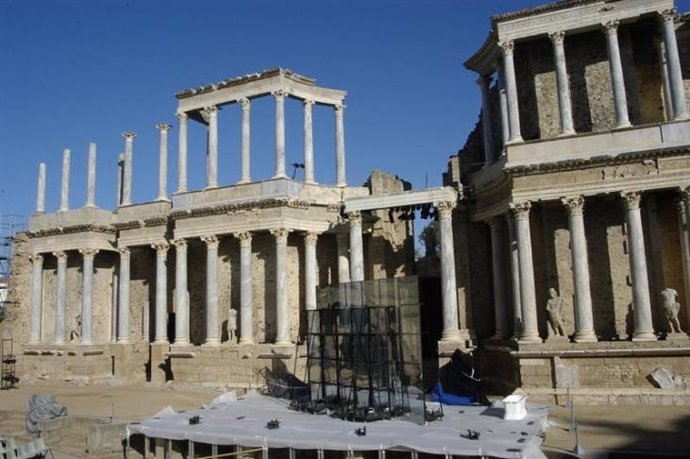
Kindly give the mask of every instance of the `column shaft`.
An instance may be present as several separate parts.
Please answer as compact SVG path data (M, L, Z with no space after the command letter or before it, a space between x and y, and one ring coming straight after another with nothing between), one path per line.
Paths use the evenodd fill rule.
M613 89L616 114L616 128L627 127L631 125L628 116L628 112L623 70L621 60L617 32L618 20L606 22L604 26L607 39L607 44L611 77Z
M168 133L171 128L171 126L165 123L159 123L156 127L159 131L159 135L160 139L159 144L159 159L158 182L158 195L157 200L162 201L167 200L167 175L168 153Z
M662 85L664 108L665 120L670 121L674 119L673 104L673 97L671 93L671 89L669 77L669 71L664 41L660 39L656 39L655 41L657 45L657 51L661 68Z
M519 260L518 245L515 230L515 224L513 219L509 214L506 217L509 235L510 253L512 296L513 326L513 338L518 339L521 334L522 326L522 313L521 302L520 281Z
M131 196L132 190L132 172L133 166L132 162L134 133L126 130L123 134L125 141L124 163L123 172L122 197L121 206L127 206L132 204Z
M117 342L125 344L129 342L129 293L130 271L130 251L128 247L120 247L118 250L120 254L119 277L119 297L118 320L118 331Z
M508 41L499 43L503 53L504 73L506 88L506 94L509 118L509 142L517 142L522 141L520 126L519 110L517 88L516 80L513 57L513 51L514 45L513 41Z
M482 129L484 153L484 159L485 163L488 163L495 159L494 156L493 133L492 132L489 88L491 81L491 76L485 75L480 75L477 81L481 91L482 101Z
M60 211L65 211L69 210L69 191L70 169L70 162L71 152L68 148L63 151L62 166L62 175L61 192L61 196Z
M335 105L336 139L336 185L343 187L347 185L346 181L345 156L344 125L344 105Z
M304 125L303 129L304 133L304 160L305 174L304 179L306 183L314 183L313 144L312 108L314 104L314 100L303 100L304 112Z
M177 114L177 117L179 122L178 145L178 176L177 193L186 192L187 188L187 127L188 115L182 112Z
M678 212L679 230L681 246L683 272L686 315L690 312L690 229L689 225L690 221L690 215L688 207L690 204L690 190L687 188L681 188L681 198L678 202Z
M52 254L57 257L57 274L55 323L54 334L54 340L55 344L64 344L65 340L65 304L67 255L64 251L57 251Z
M168 342L167 333L167 252L170 245L165 241L150 245L156 252L156 275L155 298L155 333L154 342L163 344Z
M342 233L336 233L336 241L338 260L338 283L350 282L349 250L349 235Z
M242 112L241 139L241 178L239 183L247 183L251 181L250 174L250 122L251 104L250 100L246 98L243 98L238 101L240 103Z
M118 207L122 205L123 194L124 172L124 153L119 153L118 156L117 166L116 203Z
M32 293L31 314L30 337L29 344L38 344L41 340L42 305L42 284L43 262L43 258L40 254L36 254L31 257L32 267Z
M290 320L288 298L287 248L287 240L289 231L284 228L278 228L270 231L276 238L276 316L277 324L276 345L286 345L290 344Z
M218 140L217 117L218 108L214 106L204 108L208 118L208 137L207 160L207 179L206 188L214 188L218 186L217 174L218 166Z
M308 311L317 309L316 296L316 289L318 284L317 273L317 266L316 247L318 235L312 232L308 232L305 236L305 309Z
M176 253L175 288L175 302L176 306L175 325L175 339L174 343L178 345L184 345L189 344L189 325L190 317L187 282L187 241L184 239L178 239L174 241Z
M206 345L220 345L220 340L219 314L218 305L218 248L219 242L217 236L205 236L201 238L207 244L206 277Z
M285 132L284 109L284 100L287 93L282 90L272 92L276 102L275 111L275 145L276 165L274 178L282 178L286 177L285 168Z
M46 177L46 167L45 163L40 163L39 165L38 184L37 189L36 212L37 214L44 213L45 209L45 199Z
M561 126L561 135L573 134L575 132L573 124L572 111L571 105L569 84L564 47L564 42L565 32L560 31L558 32L549 34L553 45L555 67L556 71L558 94L559 110Z
M519 340L522 342L540 342L537 320L537 312L533 264L530 227L529 220L529 210L532 205L528 202L515 204L512 210L514 214L516 235L518 244L518 252L520 275L520 282L522 325L521 334Z
M675 10L667 10L662 13L662 23L663 35L667 61L671 95L673 103L673 110L674 120L683 120L688 118L688 112L686 102L684 83L678 49L674 22L675 14Z
M253 334L253 295L252 272L252 235L248 232L235 234L240 241L240 274L241 278L240 297L240 337L239 342L248 344L253 343L254 339Z
M499 102L502 140L502 148L504 149L506 144L509 140L510 135L509 120L505 82L503 67L503 63L499 63L496 67L499 92Z
M87 191L86 202L85 207L96 207L95 203L96 183L96 143L90 143L89 145L87 173Z
M82 279L83 283L82 300L81 325L81 344L93 344L93 315L94 261L97 250L89 249L80 249L79 251L83 258L83 262Z
M495 321L495 330L494 339L504 339L507 335L507 314L505 296L503 249L503 241L500 218L496 217L491 219L487 222L490 228L491 238L492 269Z
M351 281L356 282L364 280L364 263L363 248L362 225L362 215L358 212L349 213L350 229L349 237L350 243L350 269Z
M440 202L434 204L437 210L441 243L441 272L442 294L443 322L442 341L454 341L460 339L460 332L459 328L455 264L452 219L452 211L455 206L454 202Z

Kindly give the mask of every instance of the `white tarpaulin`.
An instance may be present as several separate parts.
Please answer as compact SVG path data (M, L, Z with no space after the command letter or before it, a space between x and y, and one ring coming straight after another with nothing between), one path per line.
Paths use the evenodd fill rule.
M421 426L401 419L383 420L365 424L341 420L324 415L315 415L289 410L285 401L263 396L253 391L235 401L213 403L203 408L175 413L167 409L150 419L128 425L128 434L142 434L148 437L222 445L240 445L246 447L291 448L296 449L354 451L404 449L435 454L489 456L507 458L545 458L540 449L542 439L538 434L545 427L549 406L528 404L526 417L521 420L504 420L502 407L466 406L444 406L444 418ZM274 419L279 420L279 428L268 429L265 424ZM354 430L366 424L366 435L358 436ZM479 433L479 439L467 439L469 430ZM190 424L189 419L199 415L198 424Z

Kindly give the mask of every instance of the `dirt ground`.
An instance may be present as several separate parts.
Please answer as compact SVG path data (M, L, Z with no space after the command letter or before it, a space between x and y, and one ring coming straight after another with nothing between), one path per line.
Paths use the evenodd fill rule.
M578 427L579 445L592 457L606 457L606 453L614 451L618 457L690 457L690 409L686 407L637 406L629 407L575 406L575 416ZM115 421L131 421L144 419L169 405L178 410L194 408L210 401L220 393L210 389L201 391L139 386L76 385L68 383L54 383L43 382L33 384L23 383L16 389L0 392L0 412L25 412L29 397L36 393L55 395L57 400L68 408L69 415L108 418L114 415ZM554 406L549 419L552 425L546 432L544 451L551 457L561 457L575 448L575 437L570 431L570 417L568 408ZM10 418L0 416L0 435L16 434L21 427L21 417L15 414L13 422ZM55 451L55 458L79 457L64 452Z

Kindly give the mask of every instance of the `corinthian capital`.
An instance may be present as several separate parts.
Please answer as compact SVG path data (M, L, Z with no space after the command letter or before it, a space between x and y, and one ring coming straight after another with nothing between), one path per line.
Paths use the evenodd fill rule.
M682 200L687 202L690 198L690 186L686 186L684 187L680 187L678 190L680 194Z
M158 256L165 256L169 248L169 243L166 241L160 241L155 243L151 244L151 247L156 250Z
M502 41L498 42L498 46L502 49L503 54L512 54L514 49L514 41L512 40L504 40L506 41Z
M58 262L63 261L61 262L65 262L67 259L67 253L64 251L55 251L51 253L58 259Z
M201 240L207 245L207 249L217 249L217 248L219 244L219 240L217 236L213 235L208 235L206 236L201 236Z
M242 111L246 111L250 110L251 104L250 100L247 98L241 98L237 101L241 106Z
M175 245L176 251L181 252L179 251L183 251L187 249L188 243L186 239L182 238L178 239L174 239L173 243Z
M676 10L677 9L673 8L671 9L667 9L659 12L660 16L664 22L671 22L675 20L676 14Z
M36 253L29 256L30 261L34 264L43 262L43 257L40 253Z
M641 192L637 191L631 192L620 192L620 196L627 210L632 210L639 209L641 200Z
M121 261L122 260L128 260L130 259L130 255L131 253L129 247L125 246L121 246L123 247L118 247L117 250L119 252Z
M553 44L563 44L565 35L565 31L556 31L558 32L549 33L548 35L551 40Z
M278 242L287 241L287 238L290 231L286 228L274 228L270 230L270 233L275 237Z
M617 20L611 20L603 23L602 25L604 28L606 33L610 35L612 34L616 34L619 23L619 20L615 19Z
M308 245L315 245L317 242L318 237L318 233L312 232L307 232L305 235L305 243Z
M584 200L584 196L577 196L575 197L565 197L561 198L561 201L566 208L567 208L570 215L583 215Z
M188 119L188 115L184 112L180 112L176 114L176 116L178 120L181 124L186 124L186 123Z
M348 213L348 219L350 222L350 224L359 225L361 226L362 222L362 217L361 212L357 211L353 212Z
M235 237L240 240L240 246L242 247L251 246L252 238L252 234L249 232L240 232L234 234Z
M166 133L172 128L171 125L170 125L166 123L158 123L156 126L157 129L162 133Z
M442 201L434 203L434 207L436 208L439 219L448 219L452 217L452 212L456 205L455 201Z
M284 99L288 94L284 89L279 89L271 93L274 98L278 101L282 102Z
M100 250L96 249L84 248L82 249L78 249L79 253L82 255L83 259L93 259L98 252Z
M133 141L134 137L136 137L136 133L135 133L132 131L124 131L122 134L126 141L130 142Z
M203 109L209 116L213 116L217 115L218 109L218 107L214 105L210 106L208 106Z
M524 201L522 202L511 203L510 208L511 212L512 212L515 219L524 219L529 217L529 212L531 208L531 201Z
M311 109L311 107L315 104L314 100L310 99L304 99L302 103L305 108Z

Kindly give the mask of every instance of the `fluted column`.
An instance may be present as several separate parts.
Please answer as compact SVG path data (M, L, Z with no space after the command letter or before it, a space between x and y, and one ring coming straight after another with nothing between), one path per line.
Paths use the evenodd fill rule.
M276 314L277 326L276 345L285 345L290 344L290 319L288 297L287 247L287 242L289 230L285 228L277 228L271 230L271 234L275 236L276 242Z
M656 340L653 328L645 248L640 206L641 192L626 192L621 194L625 207L625 212L628 240L633 303L634 330L633 341L651 341Z
M335 114L336 136L336 185L343 187L347 185L346 180L345 151L344 128L344 111L345 105L339 104L334 106Z
M514 41L508 41L500 42L499 45L502 51L506 89L506 96L508 109L509 127L509 142L517 142L522 141L520 126L518 98L516 80L513 57Z
M43 256L39 254L35 254L30 257L32 264L32 296L31 311L30 334L29 344L38 344L41 340L42 306L42 284L43 262Z
M277 90L272 93L275 99L275 151L276 161L274 178L282 178L286 177L285 168L285 131L284 108L284 101L287 94L284 90Z
M317 306L316 297L316 289L318 284L317 277L317 264L316 247L318 236L318 234L313 232L307 232L305 235L305 310L315 310Z
M680 188L680 198L677 202L677 207L679 227L680 242L681 248L685 298L685 307L687 312L690 312L690 225L690 213L687 212L690 205L690 189L686 188Z
M118 251L120 255L119 270L119 292L118 325L118 331L117 342L124 344L129 343L129 332L130 328L129 319L129 294L130 272L130 249L127 247L119 247Z
M454 341L460 338L457 297L454 248L452 221L452 212L455 206L455 202L439 202L433 204L436 208L438 217L440 237L441 271L442 295L443 322L442 341Z
M155 333L154 342L162 344L168 343L167 334L167 255L169 244L167 241L161 241L150 246L156 250L156 275L155 298Z
M625 85L620 53L617 32L619 20L612 20L603 24L606 36L610 70L614 96L614 101L616 113L616 128L621 128L631 126L628 116L628 112Z
M242 114L241 137L241 177L239 183L247 183L251 181L250 174L250 125L251 103L248 98L240 98L238 101L241 106Z
M217 120L218 108L215 106L204 107L205 112L208 117L208 135L207 158L207 173L206 188L214 188L218 186L217 174L218 168L218 137Z
M522 311L521 304L520 281L519 260L518 245L515 230L515 221L509 213L506 218L509 236L509 245L511 272L513 324L513 338L518 339L521 333L522 325Z
M178 176L177 193L186 192L187 190L187 130L188 114L181 112L176 115L179 123L178 142Z
M175 339L174 344L181 345L189 344L190 315L188 295L187 278L187 239L176 239L174 242L176 252L175 287L175 302L176 306L175 323Z
M306 99L303 101L304 113L304 125L303 129L304 133L304 151L305 183L315 183L314 176L313 147L313 135L312 112L312 108L314 104L313 100Z
M89 146L88 156L87 173L87 187L86 202L85 207L96 207L95 201L96 187L96 143L90 143Z
M661 12L663 35L666 54L671 96L673 103L673 120L684 120L688 118L684 82L678 50L674 21L676 14L675 10L672 9Z
M38 182L37 189L36 210L36 214L41 214L45 212L45 200L46 178L46 167L45 163L40 163L39 166Z
M476 81L481 90L482 102L482 127L484 156L484 162L488 163L494 159L493 133L492 132L489 87L492 79L490 75L480 75Z
M353 212L348 215L349 221L350 261L350 271L351 281L356 282L364 280L364 261L363 248L362 225L362 216L360 212Z
M490 228L491 239L492 269L495 321L495 339L504 339L507 335L507 330L508 326L505 293L503 251L503 240L501 228L501 217L496 217L488 220L487 223Z
M252 271L252 236L250 232L242 232L234 235L240 240L240 275L241 279L240 294L240 337L239 342L249 344L253 343L254 339L253 334L253 294Z
M220 339L219 315L218 304L218 270L217 268L219 240L215 235L205 236L201 238L207 247L206 270L206 345L220 345Z
M83 258L82 283L83 288L82 293L81 328L81 344L93 344L93 290L94 258L98 251L94 249L78 249Z
M164 123L160 123L155 126L159 131L159 159L158 182L158 194L157 201L164 201L168 200L167 193L167 175L168 153L168 133L172 127L168 124Z
M57 251L52 253L57 259L56 300L54 339L55 344L64 344L65 340L65 307L66 279L67 253L63 251Z
M132 171L133 167L132 163L133 147L133 140L136 135L134 132L126 131L122 134L125 139L124 165L123 172L122 200L121 205L126 206L132 204L131 196L132 190Z
M592 303L590 289L590 278L587 245L583 213L584 197L578 195L577 197L563 198L562 201L568 211L569 217L570 245L573 275L574 293L575 333L574 342L596 342L597 338L594 331Z
M519 341L524 342L540 342L537 320L537 312L531 238L529 218L529 211L531 207L531 203L528 201L520 203L513 204L512 210L515 221L515 229L518 247L518 257L520 272L520 282L522 327Z
M69 210L69 192L70 170L70 165L71 151L68 149L64 149L63 153L62 164L62 171L61 192L60 211L65 211Z
M662 86L665 120L670 121L674 119L673 102L673 97L671 93L671 89L669 75L669 70L664 40L656 37L655 42L658 56L661 68Z
M336 245L338 261L338 283L350 282L349 248L349 236L344 233L336 233Z
M509 120L505 82L503 67L503 63L499 62L496 66L497 77L499 97L500 116L502 140L502 149L504 149L506 144L509 140L510 135Z
M575 134L573 123L569 84L564 47L565 31L559 31L549 34L553 47L558 93L559 110L562 135Z

